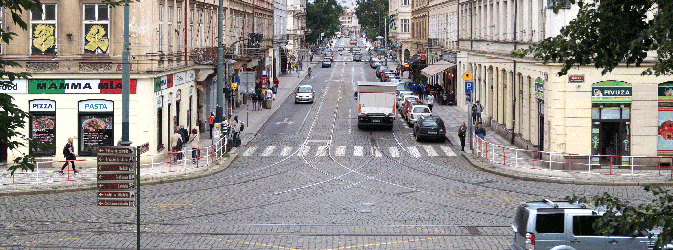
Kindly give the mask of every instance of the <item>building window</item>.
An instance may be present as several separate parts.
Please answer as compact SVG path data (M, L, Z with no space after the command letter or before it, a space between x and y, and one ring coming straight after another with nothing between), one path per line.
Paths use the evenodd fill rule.
M84 40L84 54L108 54L109 48L109 8L107 4L84 4L83 22Z
M409 33L409 19L400 19L401 27L401 32L404 33Z
M408 6L409 4L409 0L402 0L401 3L402 6Z
M4 27L4 8L0 8L0 27ZM2 46L0 43L0 55L2 52Z
M179 51L180 46L179 46L180 44L183 40L182 35L184 31L183 29L182 22L183 19L182 19L178 16L182 13L181 8L177 8L178 17L176 18L177 24L176 36L177 40L176 45Z
M57 35L56 30L57 17L56 10L56 4L43 4L36 9L32 10L31 17L31 55L57 55L57 46L56 39Z

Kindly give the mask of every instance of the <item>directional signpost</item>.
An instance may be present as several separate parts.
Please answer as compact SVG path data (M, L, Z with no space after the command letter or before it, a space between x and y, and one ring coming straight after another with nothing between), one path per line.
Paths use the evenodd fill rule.
M138 187L136 182L137 164L138 155L135 147L127 146L116 146L112 147L106 146L101 146L98 150L97 162L98 196L98 207L136 207L136 192L132 191Z

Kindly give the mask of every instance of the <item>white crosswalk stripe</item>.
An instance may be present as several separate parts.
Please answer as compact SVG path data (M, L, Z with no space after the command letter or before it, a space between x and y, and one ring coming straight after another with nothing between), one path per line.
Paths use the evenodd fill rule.
M276 148L276 146L268 146L263 152L261 155L262 156L270 156Z
M363 146L355 146L354 149L353 155L356 156L361 156L359 157L363 156L363 149L364 151Z
M421 156L419 150L414 146L411 146L407 147L408 152L412 155L412 156L417 158Z
M372 152L373 150L372 155L374 155L376 157L382 157L382 153L373 147L372 148Z
M437 152L435 151L433 147L428 145L424 145L423 147L427 153L429 157L433 157L438 156Z
M302 146L301 150L298 154L298 156L306 156L308 153L311 147L312 146Z
M391 157L400 157L399 152L397 147L389 147L389 149Z
M279 155L284 157L289 155L292 151L292 147L286 146L282 149L281 154Z
M345 156L346 150L346 146L338 146L336 149L336 156Z
M449 147L447 146L440 146L440 147L444 152L446 155L447 156L456 156L455 152Z
M257 148L256 146L253 146L249 148L243 153L243 156L250 156L255 152Z
M320 156L326 156L327 146L319 146L315 156L317 157Z

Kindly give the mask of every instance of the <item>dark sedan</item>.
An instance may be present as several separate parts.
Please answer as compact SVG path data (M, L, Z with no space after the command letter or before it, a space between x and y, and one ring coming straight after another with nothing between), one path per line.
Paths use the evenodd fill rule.
M427 117L421 116L418 120L414 126L414 136L416 137L416 141L419 141L423 139L437 139L444 143L446 136L446 129L444 123L442 119L436 116L429 116Z

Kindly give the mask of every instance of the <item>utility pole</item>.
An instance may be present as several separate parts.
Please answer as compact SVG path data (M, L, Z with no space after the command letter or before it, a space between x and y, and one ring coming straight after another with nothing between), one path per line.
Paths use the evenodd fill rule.
M223 90L224 86L223 79L223 53L224 55L223 46L223 33L222 35L223 27L223 19L224 15L223 10L223 0L219 0L218 13L218 39L217 62L217 78L216 99L217 103L216 108L216 123L221 123L223 120L223 106L227 106L226 101L223 97Z
M514 144L516 131L515 132L516 122L516 87L518 82L517 71L517 61L518 60L514 59L513 64L513 76L511 89L513 93L512 96L512 135L510 143L513 145ZM514 13L513 41L514 50L518 49L517 48L517 27L518 5L518 0L514 0L514 6L515 10Z
M122 58L122 140L121 145L126 146L130 146L132 142L130 141L129 132L129 110L130 88L130 62L129 39L129 0L125 0L124 11L124 22L123 26L124 30Z

